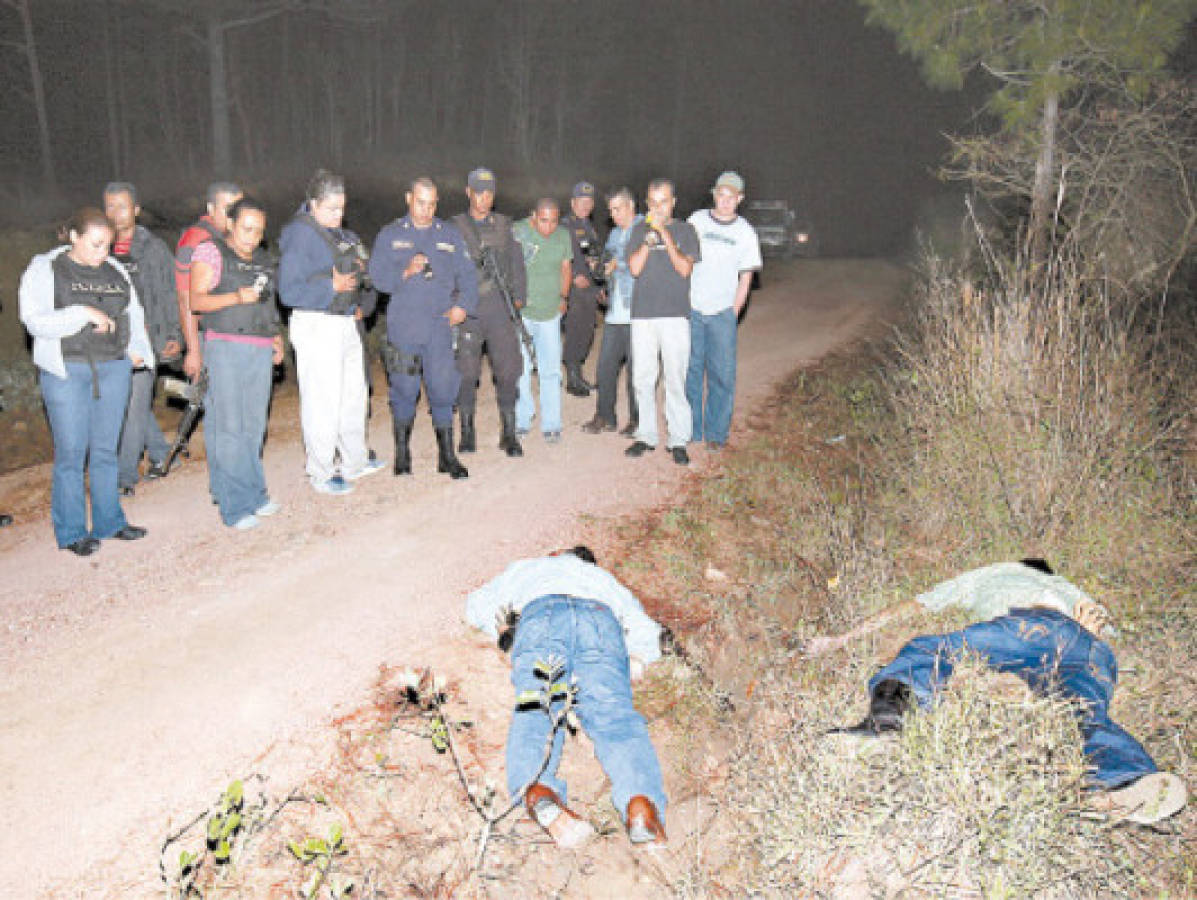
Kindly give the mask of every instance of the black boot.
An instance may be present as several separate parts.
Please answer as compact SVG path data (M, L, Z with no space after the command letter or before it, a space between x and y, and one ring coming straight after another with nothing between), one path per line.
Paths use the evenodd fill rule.
M414 420L393 421L393 428L395 447L393 467L393 473L396 477L401 474L411 474L410 439Z
M475 415L473 410L467 411L459 411L461 431L460 441L458 447L458 452L463 453L472 453L476 451Z
M915 705L910 686L896 680L888 679L879 683L872 693L869 712L863 720L855 726L832 729L830 733L843 733L861 736L875 736L885 733L892 733L902 731L904 714Z
M468 471L455 456L453 448L453 426L448 426L435 428L438 447L438 472L447 473L454 479L468 477Z
M515 413L513 409L500 409L500 417L502 430L499 447L510 457L523 457L523 451L516 432L515 419Z
M567 378L566 391L572 395L580 397L586 397L590 395L590 388L582 376L580 365L574 364L566 365Z

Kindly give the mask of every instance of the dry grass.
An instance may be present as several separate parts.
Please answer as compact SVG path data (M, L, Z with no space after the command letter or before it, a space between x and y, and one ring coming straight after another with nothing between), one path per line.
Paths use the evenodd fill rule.
M1044 555L1114 610L1122 633L1114 646L1123 670L1113 715L1146 745L1162 768L1197 783L1197 598L1194 594L1194 478L1185 447L1194 371L1192 355L1176 354L1132 313L1057 271L1056 291L1032 300L1000 276L978 281L935 264L928 269L894 366L860 353L802 373L783 386L711 478L668 515L641 522L627 534L628 561L620 572L656 614L679 630L716 689L735 701L733 713L705 703L672 725L690 738L691 758L672 762L696 777L711 733L735 734L729 777L710 792L738 855L700 854L674 888L682 895L1015 897L1192 896L1197 887L1197 817L1191 809L1151 829L1111 823L1085 810L1079 735L1069 708L973 671L934 713L914 719L901 739L858 753L822 733L863 716L867 677L913 634L961 627L960 613L901 622L826 657L804 658L803 637L841 631L881 609L965 568L1029 554Z
M1020 265L991 259L978 276L930 259L917 290L915 323L896 340L901 363L885 372L886 412L893 424L878 435L891 472L899 481L907 514L933 536L953 534L959 556L1039 554L1066 564L1079 559L1100 571L1118 571L1128 548L1147 545L1157 552L1170 543L1157 530L1191 525L1183 517L1152 514L1181 510L1185 500L1176 463L1192 417L1192 406L1176 401L1193 387L1192 362L1160 340L1159 321L1143 321L1150 311L1112 302L1101 284L1082 281L1066 258L1058 257L1044 286L1033 288Z

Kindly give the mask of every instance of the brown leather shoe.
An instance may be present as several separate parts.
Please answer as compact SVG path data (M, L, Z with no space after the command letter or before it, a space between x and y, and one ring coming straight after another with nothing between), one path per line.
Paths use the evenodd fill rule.
M591 420L582 425L582 430L587 433L592 434L598 434L604 432L613 432L617 429L614 422L607 420L596 414Z
M667 840L665 830L653 803L645 795L637 795L629 801L627 809L627 829L630 842L637 845L653 843L664 844Z
M619 432L621 436L628 437L634 437L638 428L638 421L634 420L630 420Z
M525 794L525 805L530 817L548 833L558 847L564 849L577 849L586 843L595 833L593 827L566 807L552 790L539 783L530 787Z

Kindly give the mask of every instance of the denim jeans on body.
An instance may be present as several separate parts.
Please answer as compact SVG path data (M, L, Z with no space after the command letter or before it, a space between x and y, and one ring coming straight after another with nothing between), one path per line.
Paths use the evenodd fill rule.
M633 379L633 367L631 355L630 324L604 323L600 352L597 368L598 396L596 412L599 417L613 424L617 423L616 413L619 372L621 365L625 369L628 410L628 421L634 422L638 419Z
M156 372L146 367L132 371L129 400L119 444L119 483L121 487L131 487L139 481L139 465L144 452L152 463L157 464L164 462L170 450L152 410Z
M1109 705L1117 679L1117 662L1111 649L1068 616L1052 609L1014 609L1008 614L949 634L921 636L905 645L894 660L869 680L870 693L882 680L893 679L910 686L922 708L930 708L963 652L975 653L996 671L1017 674L1036 694L1061 696L1078 701L1077 718L1084 742L1084 752L1093 769L1091 781L1103 789L1116 788L1157 770L1152 758L1135 739L1109 718Z
M92 366L85 362L66 362L67 377L63 379L44 371L39 372L40 384L54 443L51 511L56 540L60 548L87 537L102 539L110 537L128 524L119 501L117 447L129 395L131 364L128 359L96 363L95 371L98 381L93 382ZM84 477L85 465L88 473L92 526L88 529ZM99 389L99 398L93 396L95 383Z
M633 379L639 413L637 439L653 447L658 443L656 392L658 375L664 383L667 448L683 447L690 442L692 432L691 410L685 394L685 385L690 349L690 324L687 318L679 316L631 320L631 351L634 362Z
M686 395L691 409L693 442L706 441L721 444L727 443L734 404L737 357L737 315L731 307L710 316L692 310L690 315L691 335L690 355L686 383Z
M262 506L268 499L261 457L272 384L272 348L222 340L205 340L203 353L209 379L209 384L203 425L211 491L216 500L223 524L232 525Z
M367 390L362 359L362 343L353 317L332 315L321 312L297 309L291 313L289 337L295 350L300 399L301 422L306 454L306 472L313 485L325 482L337 474L336 459L339 453L341 475L351 479L361 474L368 460L366 437Z
M536 662L555 654L565 660L565 678L576 677L579 686L576 713L612 786L612 803L624 817L629 799L640 794L649 797L663 817L666 803L660 766L643 718L634 708L630 681L629 660L620 623L604 603L552 594L534 601L523 609L512 648L512 683L516 692L539 689L545 684L533 672ZM507 738L506 761L508 791L512 799L531 782L539 781L568 803L567 785L557 774L565 738L565 728L557 733L547 768L537 777L543 763L550 727L549 718L541 708L514 711Z
M525 317L524 322L531 335L536 356L541 418L540 427L542 433L557 432L561 431L562 379L561 372L562 340L559 315L547 321L536 321ZM516 408L516 422L518 429L529 430L535 411L535 403L532 393L532 365L526 349L521 342L520 347L523 357L523 372L519 381Z

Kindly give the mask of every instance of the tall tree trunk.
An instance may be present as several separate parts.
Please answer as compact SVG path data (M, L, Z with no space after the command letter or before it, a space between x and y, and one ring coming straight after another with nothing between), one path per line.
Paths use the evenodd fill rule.
M208 22L206 47L208 52L214 171L220 177L230 177L232 165L228 89L227 84L224 25L214 17Z
M116 90L115 55L112 44L112 29L108 4L99 5L104 55L105 93L111 173L114 178L119 178L122 172L122 162L118 103Z
M24 41L24 48L30 75L32 95L38 126L43 178L44 185L51 190L56 190L57 186L55 167L52 152L43 81L36 48L30 4L32 0L12 0L21 19Z
M1047 95L1043 106L1039 154L1036 160L1028 241L1030 250L1030 260L1033 270L1038 270L1046 263L1051 244L1052 197L1056 166L1055 161L1059 114L1059 92L1053 87ZM1049 80L1059 73L1059 64L1053 64L1049 70Z

